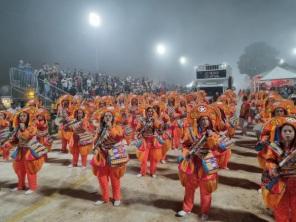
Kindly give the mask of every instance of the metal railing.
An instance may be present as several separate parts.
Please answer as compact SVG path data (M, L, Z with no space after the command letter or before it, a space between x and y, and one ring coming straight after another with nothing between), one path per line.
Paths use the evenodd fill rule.
M16 87L20 89L36 88L37 84L36 77L33 72L33 70L23 69L12 67L9 72L10 76L10 83L12 87Z
M16 92L25 94L29 89L34 89L35 92L39 99L43 100L44 105L46 106L50 106L54 100L58 98L60 96L65 94L69 94L69 93L54 85L49 82L39 78L34 74L32 70L21 69L13 67L9 69L10 80L11 90Z
M38 95L52 102L53 101L59 97L66 94L70 94L69 93L58 87L52 84L48 81L42 80L44 79L37 78L37 85L36 90Z

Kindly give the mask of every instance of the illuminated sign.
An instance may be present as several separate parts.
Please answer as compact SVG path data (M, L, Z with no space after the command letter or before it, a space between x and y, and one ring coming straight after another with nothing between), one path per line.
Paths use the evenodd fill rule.
M197 79L203 79L220 78L226 78L226 70L213 70L209 71L197 71L196 74Z

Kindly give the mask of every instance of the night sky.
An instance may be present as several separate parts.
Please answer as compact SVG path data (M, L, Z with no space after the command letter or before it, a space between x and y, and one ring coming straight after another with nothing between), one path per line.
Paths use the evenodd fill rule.
M238 59L247 45L257 41L264 41L278 50L282 59L293 65L296 65L296 58L291 52L296 46L296 0L146 0L105 0L101 1L73 0L0 0L0 25L1 29L0 42L0 81L1 85L8 83L8 71L10 66L17 65L19 58L28 61L36 67L43 63L51 63L58 62L66 69L78 68L87 71L96 71L96 46L98 50L98 63L100 71L117 75L125 75L142 76L157 80L166 80L171 83L177 83L184 84L190 82L195 76L193 66L206 63L212 64L226 62L233 66L233 73L236 84L240 86L242 77L239 73L237 66ZM102 26L96 29L88 24L88 14L93 11L99 13L102 19ZM162 57L155 54L155 46L159 41L167 45L167 54ZM187 66L181 66L178 61L179 56L186 56L189 60Z

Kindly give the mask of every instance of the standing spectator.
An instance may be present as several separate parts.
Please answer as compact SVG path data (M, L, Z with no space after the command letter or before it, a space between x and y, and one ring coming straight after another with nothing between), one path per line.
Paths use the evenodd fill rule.
M38 72L37 79L38 79L39 93L42 94L44 93L44 84L45 74L43 70L41 70Z
M15 114L17 111L16 107L16 103L14 101L11 105L11 107L7 109L7 111L13 114Z
M62 86L64 91L67 91L68 89L68 82L67 77L65 77L61 80Z
M87 83L87 89L90 89L92 85L92 81L90 75L87 79L86 85Z
M216 102L219 96L219 92L215 92L215 95L213 97L213 101Z
M73 87L73 79L71 78L67 78L67 86L68 90L66 91L70 92Z
M49 83L47 79L45 79L44 82L45 96L49 97L50 98L51 98L50 91L50 87Z
M19 60L18 68L20 69L24 69L24 62L21 58L21 60Z

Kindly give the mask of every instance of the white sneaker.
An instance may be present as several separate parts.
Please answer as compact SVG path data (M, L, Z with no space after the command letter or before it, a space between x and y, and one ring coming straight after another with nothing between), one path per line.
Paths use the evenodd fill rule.
M155 173L154 175L153 173L152 178L156 178L157 177Z
M26 191L25 194L26 195L28 195L34 193L34 191L30 189Z
M136 175L138 178L143 177L143 175L141 173Z
M201 217L201 221L207 221L208 219L208 215L206 214L202 214Z
M166 161L165 160L161 160L161 164L166 164Z
M190 213L191 212L185 212L184 210L180 210L182 211L177 212L177 216L179 217L183 217Z
M117 207L120 206L121 202L120 200L115 200L113 204L115 206L113 207Z
M101 200L99 200L94 203L94 204L99 206L100 205L105 204L105 202Z
M86 170L87 168L88 167L84 166L83 165L82 170Z
M71 164L67 166L69 167L67 168L73 168L73 165Z
M16 187L12 189L9 191L14 192L18 191L20 190Z

